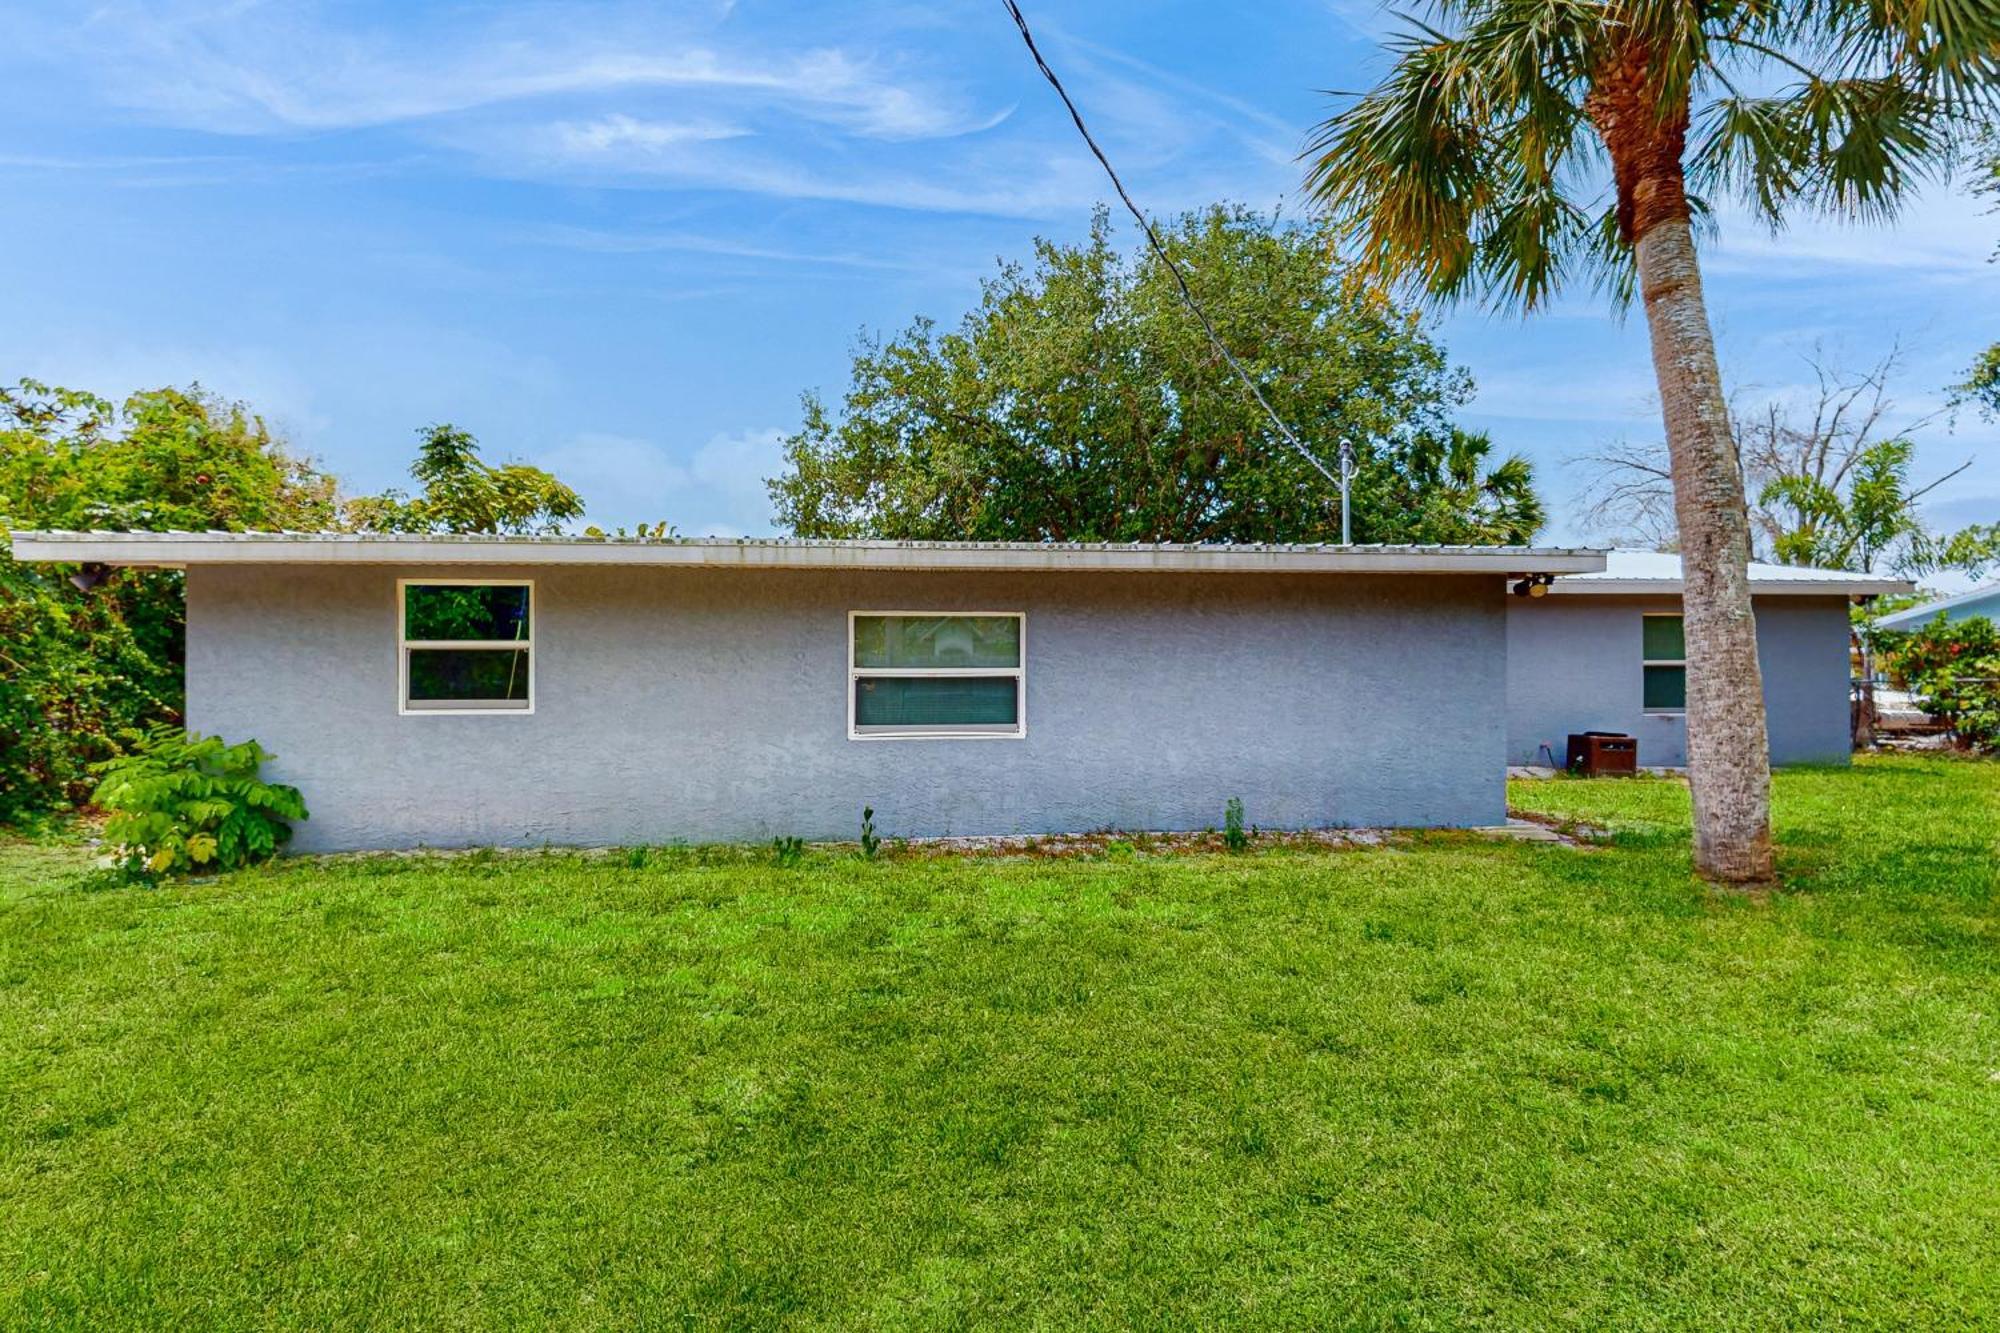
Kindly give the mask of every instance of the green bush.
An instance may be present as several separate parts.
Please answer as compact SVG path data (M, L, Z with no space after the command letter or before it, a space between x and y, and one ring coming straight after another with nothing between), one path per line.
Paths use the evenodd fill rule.
M1230 797L1225 806L1224 842L1230 852L1243 852L1249 847L1250 838L1245 828L1244 807L1240 797Z
M160 727L148 733L132 754L95 765L103 775L93 801L111 814L104 833L130 875L150 877L201 870L227 870L268 858L293 836L289 821L308 818L299 790L291 786L261 782L258 770L271 756L254 740L231 746L220 739Z
M120 407L91 394L26 381L0 387L0 533L9 528L160 530L318 529L332 522L334 480L291 454L249 410L192 389L136 393ZM86 591L71 584L73 569L19 564L0 536L0 824L26 823L89 798L93 764L128 751L150 728L182 720L183 575L172 571L111 570Z
M41 814L84 802L93 787L91 764L117 754L141 738L147 726L177 719L180 694L178 642L164 643L179 631L161 632L155 593L172 598L177 617L180 575L121 571L87 595L73 587L61 572L16 563L0 534L0 825L31 823Z
M1984 751L2000 751L2000 633L1987 618L1977 617L1953 623L1942 615L1919 630L1902 633L1877 633L1875 643L1888 674L1904 682L1926 711L1948 723L1962 745Z

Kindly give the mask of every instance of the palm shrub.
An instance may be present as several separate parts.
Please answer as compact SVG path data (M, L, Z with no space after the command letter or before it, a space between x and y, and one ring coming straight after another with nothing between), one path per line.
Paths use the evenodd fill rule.
M1865 221L1889 217L1920 179L1945 175L2000 101L2000 7L1991 0L1429 0L1432 24L1414 23L1394 47L1390 74L1323 124L1312 147L1311 192L1365 271L1401 281L1435 302L1466 298L1531 310L1578 282L1600 286L1620 305L1636 294L1646 314L1671 463L1688 645L1688 742L1697 870L1720 882L1762 882L1771 876L1768 749L1747 571L1750 543L1743 479L1701 285L1695 230L1726 199L1774 230L1797 210Z
M203 870L227 870L269 858L293 836L290 821L308 818L300 792L293 786L263 782L259 776L262 764L273 757L254 740L234 744L164 726L150 731L131 754L95 765L103 775L95 794L94 803L111 814L104 835L128 873L145 878Z

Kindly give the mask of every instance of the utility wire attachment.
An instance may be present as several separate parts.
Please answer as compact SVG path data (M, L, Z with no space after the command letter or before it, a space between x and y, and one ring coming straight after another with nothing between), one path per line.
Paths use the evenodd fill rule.
M1182 300L1196 317L1210 342L1236 375L1284 440L1327 480L1340 487L1342 498L1342 542L1349 545L1349 532L1346 476L1352 476L1352 449L1346 441L1342 442L1342 476L1336 476L1310 451L1273 408L1257 383L1227 346L1192 291L1178 263L1171 256L1150 221L1133 200L1110 161L1092 135L1072 98L1042 55L1017 0L1002 0L1038 69L1062 101L1083 140L1104 169L1123 204L1139 224L1151 248L1173 276Z

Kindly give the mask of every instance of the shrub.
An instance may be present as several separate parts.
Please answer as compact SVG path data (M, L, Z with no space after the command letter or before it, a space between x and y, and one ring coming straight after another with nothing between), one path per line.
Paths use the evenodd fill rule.
M121 571L86 595L59 573L16 563L0 534L0 824L32 822L39 814L83 803L93 788L91 765L122 752L143 737L146 727L177 718L180 689L176 628L162 626L153 598L171 596L178 616L178 588L163 586L181 576Z
M791 835L775 837L773 841L773 853L775 864L783 868L795 867L802 862L805 852L805 842L800 836Z
M334 480L291 454L248 409L191 390L155 390L131 396L121 408L91 394L23 381L0 387L0 527L134 530L322 528L331 521ZM86 591L71 584L75 569L21 565L0 535L0 824L33 822L40 814L81 804L91 795L93 765L129 751L151 727L181 721L184 606L181 573L115 569Z
M103 775L93 801L111 814L104 832L127 872L143 879L204 869L226 870L268 858L293 835L289 821L308 818L297 788L260 781L259 769L271 756L254 740L235 745L171 728L157 728L147 734L132 754L95 765Z
M1241 852L1247 849L1250 839L1245 827L1243 802L1240 797L1232 797L1226 802L1223 838L1227 849L1232 852Z
M877 856L881 843L881 839L876 830L873 807L864 807L860 831L860 849L864 858L873 859Z
M1927 711L1948 723L1962 745L1986 751L2000 750L2000 633L1989 619L1977 617L1950 624L1941 616L1917 631L1876 634L1876 646L1890 675L1903 681Z

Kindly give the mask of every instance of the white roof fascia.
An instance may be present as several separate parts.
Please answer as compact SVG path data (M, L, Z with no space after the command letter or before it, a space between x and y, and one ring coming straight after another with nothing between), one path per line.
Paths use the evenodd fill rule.
M768 539L643 540L379 534L62 532L22 531L11 533L15 558L25 561L158 567L199 565L346 564L437 567L594 565L762 569L986 570L1229 573L1283 572L1553 574L1597 572L1604 568L1604 552L1588 548L1263 545L1153 545L835 541Z

